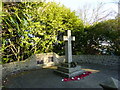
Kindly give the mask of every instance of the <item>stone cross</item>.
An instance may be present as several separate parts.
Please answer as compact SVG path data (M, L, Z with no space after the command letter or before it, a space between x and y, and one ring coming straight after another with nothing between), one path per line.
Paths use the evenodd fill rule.
M72 61L72 48L71 41L75 41L75 37L73 36L71 36L71 30L68 30L67 32L67 36L63 36L63 40L65 41L65 55L66 61L67 63L71 63Z

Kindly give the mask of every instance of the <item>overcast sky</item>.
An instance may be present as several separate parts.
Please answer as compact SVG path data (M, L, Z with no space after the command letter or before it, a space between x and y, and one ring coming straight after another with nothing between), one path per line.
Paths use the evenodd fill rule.
M97 6L97 3L101 3L99 2L105 3L104 8L102 9L107 10L112 10L118 13L118 5L112 2L117 2L120 0L46 0L47 2L51 1L55 1L55 2L59 3L59 2L72 10L79 11L77 10L83 7L83 6L87 4L91 6L91 9L93 6L93 8Z
M105 9L109 9L107 8L112 9L114 9L112 10L118 11L118 6L112 2L120 1L118 0L45 0L47 1L51 1L60 2L60 3L65 5L67 7L71 8L71 10L76 10L83 6L83 5L87 3L87 4L91 4L92 6L96 6L98 2L102 2L106 4L105 7Z

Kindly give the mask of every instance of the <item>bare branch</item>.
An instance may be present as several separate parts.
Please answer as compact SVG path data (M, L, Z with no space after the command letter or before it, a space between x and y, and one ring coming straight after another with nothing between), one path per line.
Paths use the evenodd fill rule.
M105 20L109 18L113 15L115 17L116 14L112 12L114 12L114 11L107 9L108 10L102 9L105 7L103 6L107 4L100 2L102 3L98 3L96 8L89 7L91 6L87 4L83 5L83 8L79 9L80 17L83 21L84 23L84 25L97 23L98 22Z

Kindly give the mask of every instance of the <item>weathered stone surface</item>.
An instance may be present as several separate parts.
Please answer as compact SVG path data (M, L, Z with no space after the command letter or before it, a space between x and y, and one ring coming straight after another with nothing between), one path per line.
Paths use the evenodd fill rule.
M38 69L43 67L43 65L50 66L57 65L59 63L58 60L59 56L57 54L53 53L40 53L42 54L37 54L33 55L30 57L23 61L17 62L13 62L1 65L2 67L1 66L2 71L1 69L2 72L0 76L3 78L7 75L9 75L16 72L21 71L33 69ZM44 64L37 64L37 60L38 62L40 60L44 60ZM53 62L50 61L49 63L49 57L53 57Z
M108 67L110 66L103 67L103 65L98 65L94 64L88 65L90 64L79 64L82 65L82 68L87 68L85 69L92 68L94 70L100 70L100 72L97 72L90 75L86 77L85 78L78 81L76 81L62 82L63 77L62 79L60 76L59 76L53 73L53 69L39 69L39 70L23 72L24 73L13 76L12 74L12 77L8 78L5 87L8 88L75 88L79 89L88 88L88 89L89 90L89 88L97 88L101 90L103 90L101 86L100 85L99 86L100 82L104 82L105 81L111 77L116 78L114 79L119 79L119 77L117 73L118 73L118 69L114 70L111 69L114 67ZM109 90L108 88L107 90Z
M1 65L3 66L2 69L2 78L4 78L6 76L16 72L26 70L33 69L42 68L40 66L38 67L36 62L35 59L35 55L32 55L32 56L25 60L26 61L14 62L6 64Z
M40 61L43 60L43 64L45 65L49 65L47 64L51 65L49 64L54 65L60 64L59 63L58 58L60 57L56 54L52 52L50 53L45 53L37 54L35 55L36 59L36 61ZM48 59L52 58L53 60L53 61ZM51 62L52 62L52 63L51 64Z
M73 68L64 67L62 66L58 66L58 71L64 72L67 73L73 73L71 72L79 71L81 68L81 66L77 66Z
M70 73L71 72L66 73L68 72L64 72L60 70L55 70L54 72L61 76L69 78L67 77L71 78L69 77L74 77L80 75L86 71L82 70L78 69L80 70L75 71Z
M59 65L57 64L61 63L65 61L65 56L58 56L57 54L53 53L49 54L51 53L46 53L48 54L40 54L34 55L24 61L16 62L9 63L7 64L3 64L2 67L2 75L0 75L0 77L3 77L12 73L13 72L15 72L19 70L28 70L34 68L42 68L41 64L39 65L37 65L37 60L41 60L43 58L41 57L42 55L47 59L46 57L49 57L49 55L53 57L54 63L54 65ZM91 64L98 64L110 66L113 68L115 68L115 66L118 70L118 66L120 57L118 56L102 55L73 55L72 58L73 56L73 61L75 61L81 64L81 63L85 63L87 59L87 63L88 62Z
M75 41L75 37L72 37L71 34L71 30L67 30L67 36L65 36L63 37L65 42L65 58L66 62L70 63L71 61L72 63L72 46L71 41Z
M2 84L2 65L0 65L0 90L1 90Z
M75 63L74 62L75 66L74 64L75 67L72 67L72 61L73 63L72 59L72 48L71 41L76 39L74 38L76 37L72 37L71 34L71 30L67 30L67 36L64 36L65 46L65 62L61 63L60 67L59 65L58 68L58 69L54 71L57 73L62 76L67 77L73 77L81 74L85 71L80 69L82 68L78 66L77 67Z
M112 66L118 66L118 65L120 61L119 62L120 57L118 56L104 55L72 55L72 59L74 62L83 63L92 63L90 64L94 63L92 64L98 64ZM63 62L63 61L65 58L65 56L59 56L58 60L59 62Z
M120 81L119 81L116 79L112 77L106 81L101 83L100 86L101 86L105 89L110 88L108 89L116 88L116 90L119 88L120 88L119 84L120 86Z
M71 67L71 64L69 63L60 63L60 66L65 67Z

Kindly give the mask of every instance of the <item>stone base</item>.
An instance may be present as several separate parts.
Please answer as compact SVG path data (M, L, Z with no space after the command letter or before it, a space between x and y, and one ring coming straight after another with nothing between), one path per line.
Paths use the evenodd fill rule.
M54 72L63 77L68 77L66 78L74 77L80 75L84 72L86 71L82 70L81 70L70 73L60 72L62 71L55 70Z
M81 66L77 66L73 68L64 67L60 66L58 66L57 69L59 71L67 73L71 73L77 71L79 71L81 68Z
M55 73L63 77L67 77L68 78L80 75L86 71L82 70L81 71L81 66L71 67L68 66L70 65L66 63L64 64L62 63L61 65L56 68L58 69L54 71Z

